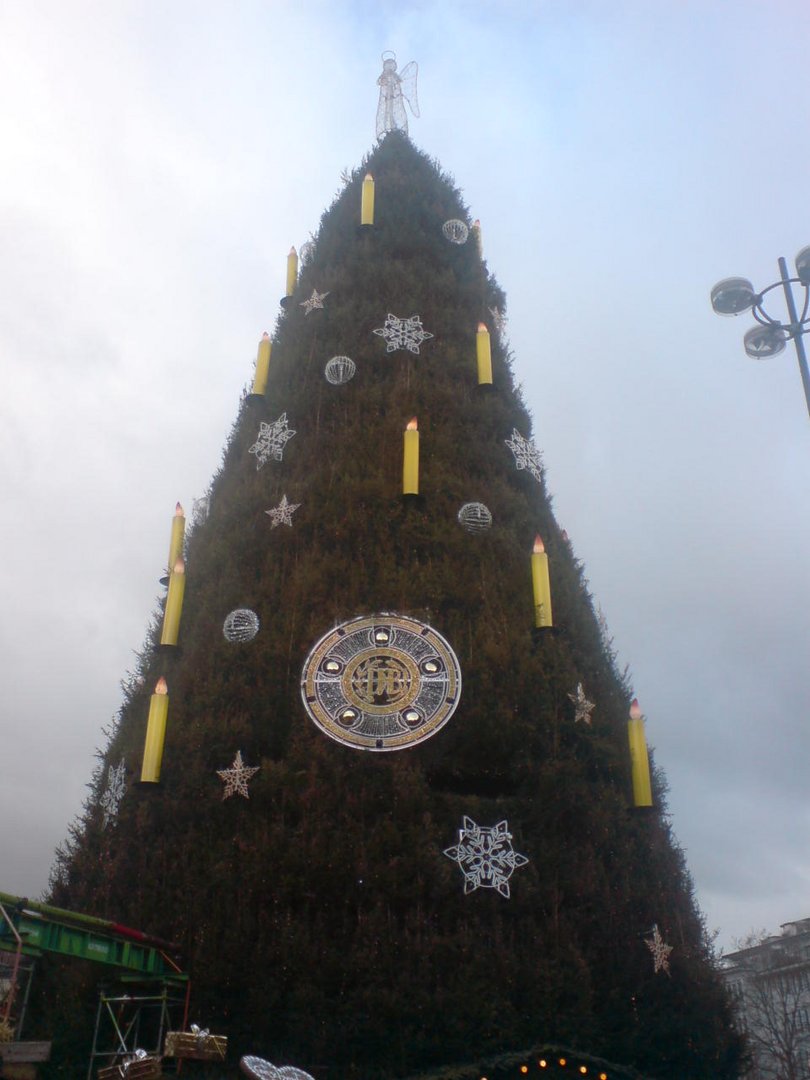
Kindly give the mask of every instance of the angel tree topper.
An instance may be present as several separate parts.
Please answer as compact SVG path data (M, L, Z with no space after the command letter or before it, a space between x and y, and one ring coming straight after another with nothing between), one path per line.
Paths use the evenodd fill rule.
M376 137L380 138L389 131L398 130L408 133L408 124L403 99L408 102L415 118L420 116L417 94L417 79L418 67L415 61L409 62L398 74L396 57L393 52L387 51L382 54L383 70L377 81L380 91L376 119Z

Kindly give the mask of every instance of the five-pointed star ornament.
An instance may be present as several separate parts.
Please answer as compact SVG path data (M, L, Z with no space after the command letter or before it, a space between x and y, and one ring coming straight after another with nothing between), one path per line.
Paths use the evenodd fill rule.
M313 310L317 308L322 310L324 307L323 300L329 295L328 291L323 293L319 293L314 288L311 297L299 304L304 308L305 317Z
M542 481L542 461L540 453L532 442L524 438L514 427L512 436L504 441L509 446L513 453L517 470L527 469L540 484Z
M652 954L654 966L654 974L661 970L665 971L669 976L670 972L668 957L674 948L664 943L657 924L654 924L652 930L653 938L645 938L645 942Z
M407 350L414 354L419 354L421 343L435 336L422 328L421 316L415 315L405 318L401 318L389 313L386 318L384 327L372 330L374 334L383 337L386 342L386 351L390 352L400 349Z
M257 462L256 469L260 469L270 458L281 461L283 457L283 452L286 442L296 434L295 430L289 428L286 411L273 423L260 422L259 432L255 443L249 449L249 453L256 455Z
M259 767L249 767L244 764L240 750L237 750L232 767L221 770L217 770L217 774L224 783L223 800L234 794L242 795L245 799L249 799L248 783L255 773L259 771Z
M479 888L495 888L503 897L510 898L509 879L516 868L526 865L529 859L512 848L512 835L508 829L508 824L505 819L492 827L480 827L471 818L463 816L463 826L458 831L458 844L443 851L447 857L457 862L464 876L464 893L467 894Z
M301 504L293 504L289 503L285 493L277 507L266 510L265 512L271 519L271 527L274 528L282 524L292 527L292 514L299 508Z
M567 695L569 699L575 706L575 723L582 720L589 725L591 724L591 718L590 714L595 707L595 703L589 701L585 695L582 683L577 684L576 693Z
M126 768L123 758L117 767L109 766L107 776L107 785L100 799L100 806L103 812L102 828L106 829L108 825L117 818L119 806L126 789Z

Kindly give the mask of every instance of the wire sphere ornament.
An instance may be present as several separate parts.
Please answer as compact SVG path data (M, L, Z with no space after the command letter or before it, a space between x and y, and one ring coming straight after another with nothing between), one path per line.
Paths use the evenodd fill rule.
M455 244L461 245L467 242L469 232L468 227L463 221L456 219L450 219L443 224L442 229L444 235L446 239Z
M485 531L491 528L493 519L490 511L485 504L478 502L464 503L458 513L458 521L467 532L474 533Z
M308 264L311 260L315 251L315 243L311 240L304 242L298 250L299 267L302 267Z
M234 643L245 643L254 639L260 630L260 622L256 613L249 609L235 609L226 616L223 625L223 634L227 641Z
M387 51L382 54L383 70L377 81L380 91L376 119L376 134L378 139L392 130L399 130L407 134L408 130L407 117L404 102L408 103L414 116L420 117L417 93L418 65L412 60L398 73L395 53Z
M379 613L350 620L329 631L312 647L302 670L301 691L304 707L320 731L345 746L366 751L392 751L408 748L429 738L447 723L457 707L461 692L461 674L458 661L449 643L430 626L406 615Z
M331 358L324 367L324 376L331 385L341 385L350 381L354 376L356 372L356 365L352 359L347 356L339 355Z

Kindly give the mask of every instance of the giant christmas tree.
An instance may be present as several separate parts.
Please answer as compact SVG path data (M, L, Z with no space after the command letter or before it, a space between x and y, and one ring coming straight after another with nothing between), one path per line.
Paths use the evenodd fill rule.
M210 493L210 510L186 533L184 598L177 647L160 647L161 612L111 736L90 802L55 867L52 902L138 926L180 944L193 979L194 1016L230 1036L232 1050L358 1078L435 1071L483 1061L516 1077L521 1053L546 1045L568 1046L661 1078L736 1077L738 1050L682 858L661 813L661 779L654 776L655 810L634 813L627 729L630 690L615 668L571 547L552 516L541 464L498 325L505 299L486 267L465 206L450 179L396 130L382 139L324 216L274 332L265 390L262 373L243 402ZM168 709L159 783L140 784L150 700L159 677L166 679ZM124 760L128 786L115 815L101 805L107 768ZM373 225L359 225L364 174L374 177ZM491 331L492 384L487 381L484 322ZM654 926L672 949L651 953ZM549 559L531 555L538 533ZM413 416L419 433L403 434Z

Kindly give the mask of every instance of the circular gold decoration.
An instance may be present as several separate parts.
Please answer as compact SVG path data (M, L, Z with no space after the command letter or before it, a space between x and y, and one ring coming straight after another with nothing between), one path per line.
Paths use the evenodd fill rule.
M448 642L430 626L406 616L384 613L356 618L333 629L315 644L304 665L301 684L302 699L309 716L325 734L346 746L370 751L392 751L412 746L432 736L450 719L460 699L461 675L458 661Z

